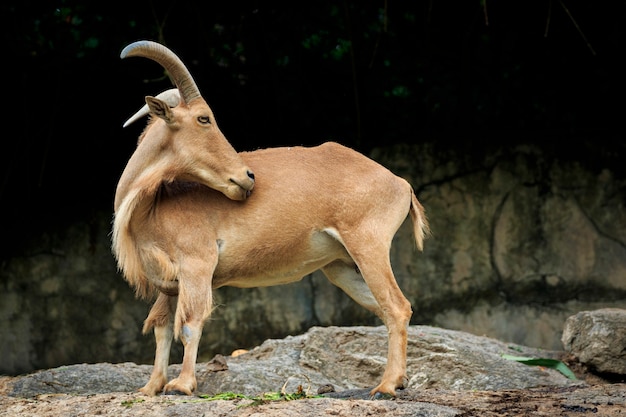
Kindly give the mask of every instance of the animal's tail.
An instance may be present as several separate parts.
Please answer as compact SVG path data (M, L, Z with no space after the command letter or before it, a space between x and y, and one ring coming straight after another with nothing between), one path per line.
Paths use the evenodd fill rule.
M421 204L418 200L413 190L411 190L411 199L410 214L414 230L414 236L417 248L421 251L423 250L423 243L425 238L431 233L427 218L425 214L425 210Z

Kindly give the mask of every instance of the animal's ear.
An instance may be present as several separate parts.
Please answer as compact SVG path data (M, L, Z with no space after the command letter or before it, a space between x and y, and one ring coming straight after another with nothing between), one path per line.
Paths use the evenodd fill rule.
M146 96L145 99L150 111L153 115L162 119L167 123L170 123L173 119L173 113L168 104L168 103L158 98L150 96Z

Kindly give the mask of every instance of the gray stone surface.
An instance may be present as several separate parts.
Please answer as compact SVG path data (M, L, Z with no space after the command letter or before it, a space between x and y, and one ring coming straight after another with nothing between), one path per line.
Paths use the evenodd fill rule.
M380 380L386 361L386 329L381 326L373 327L358 326L354 327L316 327L301 335L269 340L245 354L226 358L228 369L214 373L208 363L197 364L198 393L213 395L225 392L234 392L247 395L259 395L265 392L279 392L283 386L289 392L296 392L298 384L315 394L319 387L330 384L338 391L373 388ZM567 378L555 370L522 364L502 358L502 354L531 357L554 357L557 353L517 345L513 346L496 340L467 333L424 326L410 326L407 371L409 379L408 388L423 389L430 388L456 390L490 390L519 389L543 386L566 387L582 383ZM64 366L17 377L11 384L10 395L27 397L45 394L87 394L135 391L147 382L152 367L148 365L99 363ZM171 379L180 371L180 365L172 364L169 371Z
M212 415L240 417L343 416L354 417L380 415L392 417L415 416L429 417L527 415L546 417L584 413L608 417L618 417L626 414L626 390L624 384L608 384L590 385L581 380L573 381L552 370L504 360L501 353L540 357L550 357L558 353L502 343L496 340L464 333L425 326L411 326L409 333L409 388L399 391L396 399L369 400L369 390L381 373L385 333L382 327L355 327L317 327L302 335L267 341L246 354L226 358L227 370L218 360L197 365L200 395L190 396L164 395L148 397L136 391L148 378L152 367L130 363L102 363L65 366L16 377L0 377L0 416L58 417L63 415L82 416L171 416ZM283 399L263 400L265 393L276 393L284 387L287 394L295 393L299 384L308 394L315 394L318 386L332 384L337 390L322 398L314 397L289 401ZM227 392L247 394L247 398L217 400L209 395ZM169 370L172 377L179 369L179 365L172 365Z
M565 350L573 354L580 362L589 366L599 372L626 375L626 310L614 308L580 312L567 319L562 336L562 340Z

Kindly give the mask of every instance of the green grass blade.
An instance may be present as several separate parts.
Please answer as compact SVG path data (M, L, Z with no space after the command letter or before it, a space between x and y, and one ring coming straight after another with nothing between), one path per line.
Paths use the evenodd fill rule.
M505 359L519 362L527 365L534 366L542 366L548 368L554 369L561 373L569 379L575 380L577 379L575 375L569 368L566 364L561 361L555 359L543 358L532 358L515 356L503 354L502 357Z

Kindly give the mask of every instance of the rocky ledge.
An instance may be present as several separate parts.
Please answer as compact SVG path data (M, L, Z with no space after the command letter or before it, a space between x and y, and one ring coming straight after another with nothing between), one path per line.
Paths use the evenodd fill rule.
M258 347L238 356L217 356L210 362L197 364L198 386L197 395L190 397L166 395L146 397L136 391L150 378L151 366L131 363L109 364L80 364L45 370L22 376L0 378L0 414L37 416L86 415L146 416L150 415L299 416L355 416L385 413L390 416L480 416L513 415L554 416L592 413L596 416L626 416L626 385L621 375L596 375L568 352L549 351L511 344L467 333L426 326L410 326L409 331L408 356L408 386L394 399L369 400L368 393L381 377L386 359L387 330L383 327L314 327L304 334L279 340L268 340ZM179 372L179 365L171 365L170 377ZM562 370L573 370L575 379ZM520 358L534 358L542 361L529 361Z

